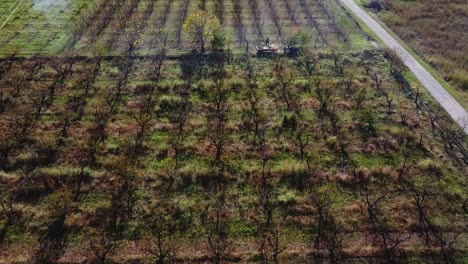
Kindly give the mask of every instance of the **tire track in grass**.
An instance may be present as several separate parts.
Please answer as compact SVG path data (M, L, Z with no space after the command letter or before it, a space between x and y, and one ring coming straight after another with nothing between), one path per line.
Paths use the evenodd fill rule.
M9 12L10 12L11 9L20 1L22 0L16 0L7 10L3 12L4 13L0 15L0 20L3 19L4 16Z
M24 0L19 0L19 2L15 9L13 10L4 22L0 27L0 30L2 30L6 24L7 24L10 19L16 12L21 5L23 1Z
M104 34L105 36L105 31L110 31L109 26L112 26L111 22L120 10L123 4L124 0L119 0L115 2L103 0L93 7L93 12L92 17L95 17L91 21L87 27L88 31L87 36L88 34L89 44L95 44Z
M143 21L143 23L141 26L140 31L146 30L146 29L149 25L149 21L151 16L156 12L156 4L160 1L158 0L150 0L146 2L146 5L144 9L143 14L141 17Z
M173 0L168 0L167 2L166 0L166 5L164 6L164 10L161 16L159 17L157 22L160 28L166 28L167 20L168 22L169 15L171 12L173 4Z
M325 37L329 42L334 43L338 40L338 34L336 33L336 29L333 24L333 18L334 20L333 14L329 12L329 10L326 5L327 5L326 0L313 0L314 2L314 6L316 7L318 14L320 14L321 19L318 24L319 27L322 27L322 31Z
M294 15L296 24L293 26L296 26L303 30L308 30L312 33L313 31L313 36L317 36L317 30L312 26L311 28L311 23L309 22L307 14L305 13L300 0L293 0L291 1L287 0L283 0L289 2L287 3L291 6L291 10Z

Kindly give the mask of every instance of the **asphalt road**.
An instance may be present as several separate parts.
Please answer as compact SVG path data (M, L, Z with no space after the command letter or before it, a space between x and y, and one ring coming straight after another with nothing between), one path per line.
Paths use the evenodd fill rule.
M468 113L445 89L409 52L405 48L399 44L397 40L393 37L374 19L369 15L353 0L341 0L344 4L362 20L387 46L398 54L401 59L417 78L436 100L449 114L464 130L468 135Z

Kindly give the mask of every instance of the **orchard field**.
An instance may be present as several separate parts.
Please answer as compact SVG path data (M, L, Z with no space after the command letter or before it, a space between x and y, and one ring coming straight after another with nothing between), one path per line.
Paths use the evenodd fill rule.
M446 115L438 112L431 98L408 87L402 78L407 72L395 55L378 48L364 38L334 0L232 0L204 1L172 0L52 1L8 0L0 4L0 141L0 263L419 263L463 263L467 261L468 239L468 213L466 137ZM187 30L188 20L199 11L223 30L221 44L211 41L204 53ZM254 56L255 45L268 37L272 43L301 45L300 56L291 57L280 55L260 59Z
M184 36L182 28L185 20L189 14L198 9L206 10L218 17L224 29L231 37L232 48L243 51L247 42L251 44L257 44L267 38L273 43L285 43L295 30L306 29L315 35L314 41L309 44L315 47L324 47L331 44L348 48L360 48L367 44L333 0L320 1L314 0L257 0L253 1L215 0L192 1L184 0L116 0L108 1L70 0L55 1L45 0L27 0L17 1L9 0L0 3L0 11L3 15L0 20L3 27L0 31L1 54L6 55L16 51L26 55L43 54L62 54L67 51L74 54L89 55L97 49L106 54L120 54L130 42L138 39L138 54L152 54L152 46L162 31L168 35L168 48L175 54L185 53L190 47L190 42Z

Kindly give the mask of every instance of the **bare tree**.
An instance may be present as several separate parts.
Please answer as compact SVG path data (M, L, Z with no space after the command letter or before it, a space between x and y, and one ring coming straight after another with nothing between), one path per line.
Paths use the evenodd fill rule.
M91 260L92 263L104 264L108 262L109 256L114 253L118 244L118 238L117 234L103 230L99 233L93 234L93 235L89 242L90 249L93 254L93 258Z
M389 225L384 212L382 212L381 203L389 199L386 194L379 195L373 199L368 191L365 195L365 202L367 210L367 220L370 226L370 234L372 237L372 243L381 250L385 263L396 263L399 255L399 246L404 242L410 239L412 236L411 232L405 234L401 234L398 232L394 232Z
M227 122L230 109L228 101L230 90L225 87L222 80L218 80L210 93L209 98L210 102L209 111L207 114L207 120L206 135L215 151L213 162L213 165L218 166L222 169L223 165L222 156L226 145L231 141L230 130Z
M225 186L220 186L219 189L206 210L206 216L204 220L204 227L207 233L208 251L211 257L213 263L219 264L220 263L225 263L228 259L231 249L232 243L229 237L230 230L229 213L226 202L226 190Z
M141 220L145 227L147 233L143 240L139 243L139 247L154 257L156 263L160 264L165 263L174 263L178 248L178 244L183 232L190 227L190 216L180 208L178 204L167 201L161 200L155 204L149 203L143 208L143 212L141 216Z
M134 144L131 156L136 156L141 153L144 141L146 137L150 131L152 121L154 121L154 110L156 103L154 96L150 93L143 98L137 101L132 102L131 115L135 122L137 126L137 131L134 138Z
M5 241L9 228L14 224L18 224L21 218L22 214L21 210L16 206L14 200L14 196L10 192L6 191L4 196L1 192L0 195L0 218L3 222L2 226L0 229L0 245Z
M333 84L325 84L321 83L320 86L316 87L315 93L317 99L320 103L320 107L318 111L319 116L326 116L330 114L330 108L329 106L333 98L333 94L332 92L333 88Z
M246 65L246 86L244 87L245 95L247 101L242 114L242 128L248 133L247 138L248 143L257 148L262 146L265 140L265 133L268 127L269 116L268 111L270 106L263 96L259 86L253 62L248 58Z
M335 72L341 76L343 76L345 67L343 56L343 54L339 51L337 51L333 49L331 54L331 58L332 58L335 71Z
M296 76L293 70L291 69L292 65L288 63L288 60L281 58L276 58L273 64L272 77L275 77L278 83L280 90L280 97L285 104L288 111L293 110L293 108L297 107L297 97L295 89L293 85L294 80Z
M190 91L191 87L190 83L186 82L178 88L175 92L177 96L177 100L171 100L168 104L167 114L171 123L173 126L171 135L170 140L170 145L174 152L175 167L178 168L179 161L179 157L183 149L183 143L188 134L187 127L193 106L190 97Z
M311 199L315 207L317 215L317 219L312 229L312 240L314 252L313 257L315 263L321 263L323 258L327 256L330 263L339 263L342 258L342 254L343 240L341 234L342 231L340 227L336 222L331 212L332 201L327 193L322 193L312 192Z
M278 195L278 191L276 187L277 182L272 176L268 158L264 157L262 160L262 167L257 184L259 198L258 202L259 210L262 214L257 218L257 223L260 234L259 235L259 252L262 258L262 263L279 263L280 254L286 249L281 240L282 235L281 231L280 223L275 219L274 214L278 206L276 200Z
M57 263L61 256L63 255L68 244L68 238L71 231L69 227L67 227L65 223L68 215L71 211L71 193L67 189L63 190L59 190L58 193L54 194L48 202L50 213L49 217L50 221L47 226L45 233L40 236L39 243L39 248L35 251L34 262L39 264L53 263Z

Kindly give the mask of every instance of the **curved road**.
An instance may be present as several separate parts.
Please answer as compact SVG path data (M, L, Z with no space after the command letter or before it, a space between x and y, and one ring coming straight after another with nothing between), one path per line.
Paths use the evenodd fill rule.
M409 52L402 46L398 43L396 39L389 34L380 24L369 15L353 0L341 0L344 4L362 20L387 46L398 54L401 59L417 78L436 100L464 130L468 135L468 113L445 89Z

